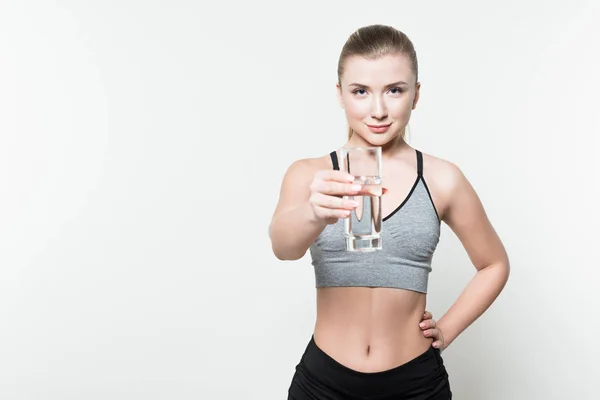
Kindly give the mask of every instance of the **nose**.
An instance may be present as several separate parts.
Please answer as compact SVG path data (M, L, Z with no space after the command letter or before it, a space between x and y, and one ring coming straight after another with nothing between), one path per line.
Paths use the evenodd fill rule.
M379 98L374 98L371 105L371 117L375 119L383 119L387 117L387 109L383 100Z

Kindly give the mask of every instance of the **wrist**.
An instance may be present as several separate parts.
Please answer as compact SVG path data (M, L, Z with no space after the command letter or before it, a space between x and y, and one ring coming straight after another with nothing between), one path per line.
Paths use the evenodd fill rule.
M443 328L440 328L439 326L437 327L438 331L438 341L442 343L436 347L442 352L447 348L448 344L446 341L444 334Z
M443 322L438 322L436 325L437 328L439 333L440 339L442 343L440 350L444 350L445 349L451 344L453 340L451 336L448 332L448 330L447 326L445 326Z
M318 228L324 228L327 224L327 222L322 219L323 218L318 217L314 210L314 209L311 204L307 202L305 205L304 210L304 214L308 220L310 224Z

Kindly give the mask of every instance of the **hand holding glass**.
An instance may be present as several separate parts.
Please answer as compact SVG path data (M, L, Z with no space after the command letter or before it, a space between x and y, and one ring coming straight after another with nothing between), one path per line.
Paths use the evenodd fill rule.
M354 183L362 185L362 190L358 195L349 196L343 198L357 201L358 205L345 220L346 250L368 252L382 249L381 232L382 221L381 208L382 185L381 172L381 147L364 147L360 148L341 148L340 169L354 176Z

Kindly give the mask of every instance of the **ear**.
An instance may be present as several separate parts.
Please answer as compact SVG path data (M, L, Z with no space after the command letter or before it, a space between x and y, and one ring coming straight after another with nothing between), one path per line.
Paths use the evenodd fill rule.
M421 83L419 82L416 83L415 96L413 102L412 109L414 110L419 100L420 92Z
M344 109L344 105L342 97L342 90L340 85L338 81L336 84L336 89L338 100L339 103L342 109Z

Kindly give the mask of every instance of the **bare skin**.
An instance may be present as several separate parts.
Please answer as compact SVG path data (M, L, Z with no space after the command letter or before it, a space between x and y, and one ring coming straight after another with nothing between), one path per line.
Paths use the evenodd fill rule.
M436 320L430 319L424 329L419 326L426 310L426 294L406 290L385 288L334 287L317 289L317 315L314 332L316 344L339 362L355 370L367 372L381 371L404 363L424 352L433 344L433 337L438 337L439 333L435 327ZM414 149L404 143L400 152L392 159L384 160L383 171L404 170L403 174L392 174L388 177L384 174L383 179L387 191L382 202L382 212L384 216L392 212L408 194L417 174L416 161ZM448 201L448 195L436 180L434 176L441 176L438 169L449 168L444 162L424 154L424 175L437 206L443 210ZM329 154L319 158L302 160L305 165L304 180L309 181L318 170L332 169ZM439 337L437 347L441 347L443 341Z
M422 319L432 316L425 313L426 294L403 289L356 287L317 288L317 316L314 329L315 342L321 349L343 365L360 372L375 372L387 370L403 364L423 353L431 346L444 349L488 308L499 294L508 279L509 265L505 250L486 215L477 195L460 169L451 163L424 153L424 176L440 219L450 227L461 241L476 270L475 275L456 301L439 321L427 319L424 327L418 326ZM382 202L382 215L387 216L406 198L417 174L415 150L404 141L401 135L418 100L420 87L403 55L390 55L376 60L356 59L348 62L338 93L349 123L355 132L345 146L381 146L383 150L383 184L386 189ZM291 165L283 179L280 198L271 223L270 232L274 254L283 261L302 258L310 245L327 225L347 216L354 205L343 199L343 194L356 194L343 171L333 171L329 154L316 158L298 160ZM384 133L372 133L367 124L389 124L391 128Z

